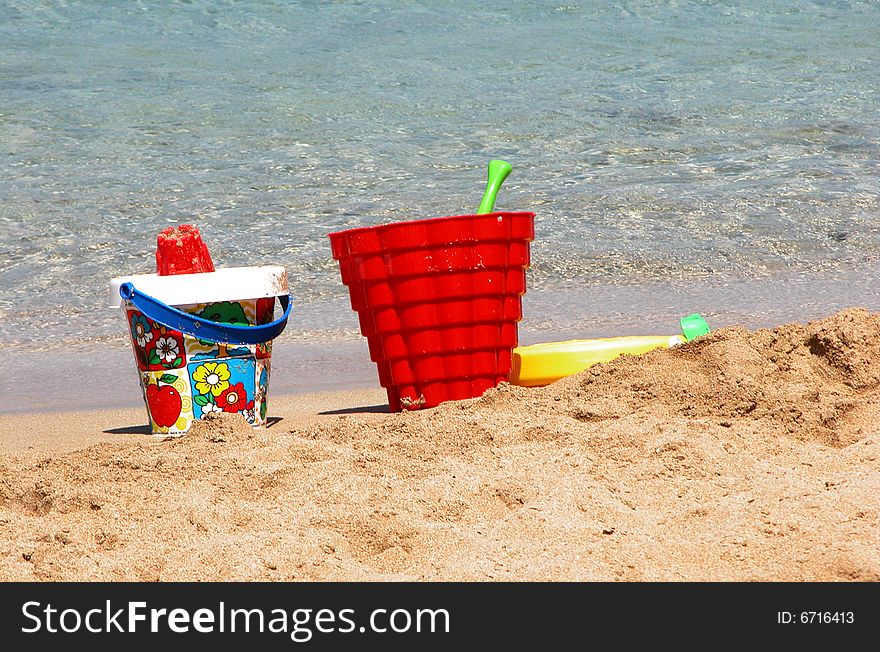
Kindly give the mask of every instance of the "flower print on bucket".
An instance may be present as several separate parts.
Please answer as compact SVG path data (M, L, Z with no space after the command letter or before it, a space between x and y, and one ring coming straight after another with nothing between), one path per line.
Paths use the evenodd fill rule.
M183 333L165 326L149 318L141 312L136 310L127 310L127 317L133 350L138 367L142 371L152 371L171 370L185 367L187 359L184 343L185 339Z
M193 402L196 419L202 419L206 414L223 412L231 414L240 413L247 419L246 409L253 403L254 397L255 359L251 358L228 358L223 361L212 361L189 363L189 371L194 390Z
M131 330L133 337L137 342L140 347L146 347L147 343L153 340L153 335L148 319L139 313L131 312Z
M173 337L167 336L159 337L155 344L155 350L159 359L164 361L167 363L171 363L178 359L180 355L180 345Z
M207 362L197 367L193 372L192 376L196 389L199 394L210 394L215 397L220 396L225 390L229 388L229 379L231 375L227 363Z
M216 398L217 405L221 407L223 411L230 413L236 413L245 409L248 402L246 390L243 383L239 382L230 386Z
M215 403L210 402L206 402L204 406L200 405L202 412L203 417L208 414L214 413L215 414L221 414L225 411L220 406Z

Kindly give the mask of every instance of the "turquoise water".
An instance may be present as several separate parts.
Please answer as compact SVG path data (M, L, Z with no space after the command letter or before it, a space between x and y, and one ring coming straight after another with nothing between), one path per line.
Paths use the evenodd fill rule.
M48 348L125 347L125 324L117 312L107 308L107 280L116 275L152 271L155 234L170 223L198 224L218 264L285 264L299 308L285 339L354 342L357 329L325 237L332 230L394 220L472 212L480 200L488 159L503 157L515 166L499 197L499 209L532 210L539 216L522 338L533 341L558 333L665 332L681 314L699 309L717 324L765 325L775 319L805 319L853 303L880 309L873 282L880 267L880 4L872 2L527 2L501 6L480 2L50 2L0 1L0 347L14 354Z

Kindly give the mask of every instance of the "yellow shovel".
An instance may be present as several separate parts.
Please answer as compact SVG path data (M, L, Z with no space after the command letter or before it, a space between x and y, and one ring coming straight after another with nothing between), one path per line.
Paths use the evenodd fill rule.
M701 315L695 313L681 319L680 324L683 334L668 336L628 336L545 343L519 347L513 350L512 368L509 378L511 384L530 387L547 385L560 379L580 372L598 363L607 362L623 354L636 355L658 348L675 346L710 332L709 326Z

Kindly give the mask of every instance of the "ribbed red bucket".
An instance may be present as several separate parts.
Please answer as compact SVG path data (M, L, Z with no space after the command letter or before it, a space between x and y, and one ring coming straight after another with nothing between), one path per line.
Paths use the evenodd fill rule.
M387 390L391 411L435 406L444 401L471 398L507 379L511 366L511 352L517 345L517 323L521 318L521 297L526 288L525 271L529 265L529 243L534 237L534 213L506 213L446 217L361 228L330 234L333 256L339 263L343 282L349 289L352 308L358 312L361 331L368 340L371 358L377 365L381 385Z

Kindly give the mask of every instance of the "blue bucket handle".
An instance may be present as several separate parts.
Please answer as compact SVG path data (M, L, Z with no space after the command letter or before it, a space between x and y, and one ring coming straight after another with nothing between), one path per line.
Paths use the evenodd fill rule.
M196 338L221 343L245 345L262 344L275 338L284 330L291 311L290 294L277 296L284 309L283 315L279 319L267 324L255 326L242 326L212 321L186 313L136 289L131 282L121 284L119 292L121 297L132 304L148 318L165 326Z

